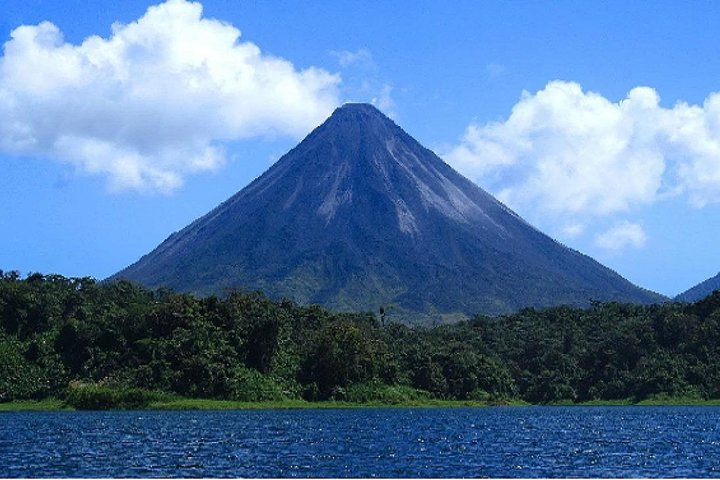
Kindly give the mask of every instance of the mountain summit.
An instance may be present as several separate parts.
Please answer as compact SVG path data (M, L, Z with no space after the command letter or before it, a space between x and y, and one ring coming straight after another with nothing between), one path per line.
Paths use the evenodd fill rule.
M165 286L201 294L221 293L225 288L261 289L272 297L287 297L302 303L318 303L340 310L373 310L392 306L397 316L445 320L478 313L499 314L522 308L563 304L586 305L591 299L639 302L657 301L660 297L635 286L601 264L548 238L417 142L372 105L346 103L261 176L221 205L164 241L156 249L113 277L134 280L151 287Z

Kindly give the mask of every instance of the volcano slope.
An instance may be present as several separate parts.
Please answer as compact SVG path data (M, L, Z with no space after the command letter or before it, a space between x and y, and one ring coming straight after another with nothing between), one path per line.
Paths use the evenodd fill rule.
M397 319L427 323L452 320L480 313L491 315L510 312L521 308L560 305L587 305L591 300L647 303L663 300L659 295L639 288L596 261L549 238L426 149L370 104L345 104L261 176L226 201L163 242L157 248L111 278L131 279L149 287L166 287L199 294L221 294L227 289L262 290L272 298L285 297L304 304L316 303L342 311L377 311L382 307Z

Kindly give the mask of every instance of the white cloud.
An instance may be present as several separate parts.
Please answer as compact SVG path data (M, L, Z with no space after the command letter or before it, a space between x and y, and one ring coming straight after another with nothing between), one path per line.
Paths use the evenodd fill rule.
M222 142L264 135L302 136L327 117L338 103L339 77L317 68L298 70L288 61L262 53L254 43L239 41L240 31L231 25L202 17L202 5L182 0L172 0L149 8L141 19L126 25L114 24L110 38L88 37L80 45L66 43L57 27L50 22L16 28L7 42L0 63L0 150L11 153L38 155L61 159L88 173L105 175L114 189L142 189L169 192L181 185L186 175L217 168L224 161Z
M513 208L532 216L550 215L565 224L573 224L588 217L608 216L654 203L669 196L684 195L691 204L699 206L720 201L720 93L712 93L701 106L679 103L671 108L660 107L658 94L650 87L636 87L622 101L614 102L597 93L583 91L578 83L554 81L535 94L524 93L505 122L469 125L459 145L445 151L444 157L449 163L493 192Z
M344 68L351 66L359 66L372 69L378 68L370 51L365 48L361 48L355 51L331 51L330 54L337 59L340 66Z
M646 234L640 225L624 221L601 234L596 236L594 244L598 247L606 250L615 251L621 250L627 247L632 247L639 248L645 245L647 238Z
M330 55L334 57L342 68L343 80L342 95L350 102L370 102L388 116L394 119L397 117L396 103L392 95L394 87L381 76L379 66L375 61L371 51L366 48L360 48L354 51L329 51Z
M397 116L395 101L392 97L392 85L384 84L380 89L376 96L371 99L371 104L375 106L389 117L394 118Z
M575 238L583 234L585 230L585 225L577 223L566 225L562 228L561 232L564 237L571 238Z

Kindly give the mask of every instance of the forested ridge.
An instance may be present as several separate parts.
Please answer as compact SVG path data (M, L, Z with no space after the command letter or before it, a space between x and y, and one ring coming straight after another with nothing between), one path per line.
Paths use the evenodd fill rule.
M151 291L129 282L96 283L93 279L34 274L22 279L17 272L0 272L0 403L21 399L66 398L81 406L93 407L93 396L125 391L130 399L147 395L173 394L185 397L257 401L292 399L398 403L410 399L427 398L498 401L522 400L533 403L630 399L634 401L657 397L720 398L720 291L694 304L670 303L644 306L614 303L595 303L588 309L560 307L541 310L530 309L494 318L479 316L471 321L428 328L411 328L374 313L335 313L318 306L301 306L288 301L271 301L259 292L229 292L223 297L197 297L165 290Z

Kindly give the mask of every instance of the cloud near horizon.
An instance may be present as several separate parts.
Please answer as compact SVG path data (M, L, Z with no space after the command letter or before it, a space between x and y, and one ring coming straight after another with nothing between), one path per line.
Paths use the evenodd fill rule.
M0 58L0 151L18 155L38 155L72 164L81 172L106 176L112 190L131 189L169 193L181 186L186 175L218 168L225 160L222 142L267 135L286 135L299 138L325 119L340 102L338 88L340 77L318 68L296 69L290 61L264 54L253 42L239 42L241 32L232 25L202 16L202 4L183 0L171 0L149 8L141 18L128 24L113 24L111 37L88 36L80 45L67 44L58 28L50 22L20 26L13 31Z
M558 225L555 230L569 238L583 234L587 222L635 211L671 197L681 197L696 208L720 201L720 93L711 93L701 106L679 102L671 108L661 107L658 93L650 87L634 87L622 101L614 102L597 93L586 91L576 82L552 81L534 95L525 91L505 121L469 125L459 144L445 151L442 156L453 166L495 194L508 205L533 219L551 217ZM645 243L645 236L638 224L623 224L622 228L614 227L596 238L595 246L613 250L629 246L639 247Z

